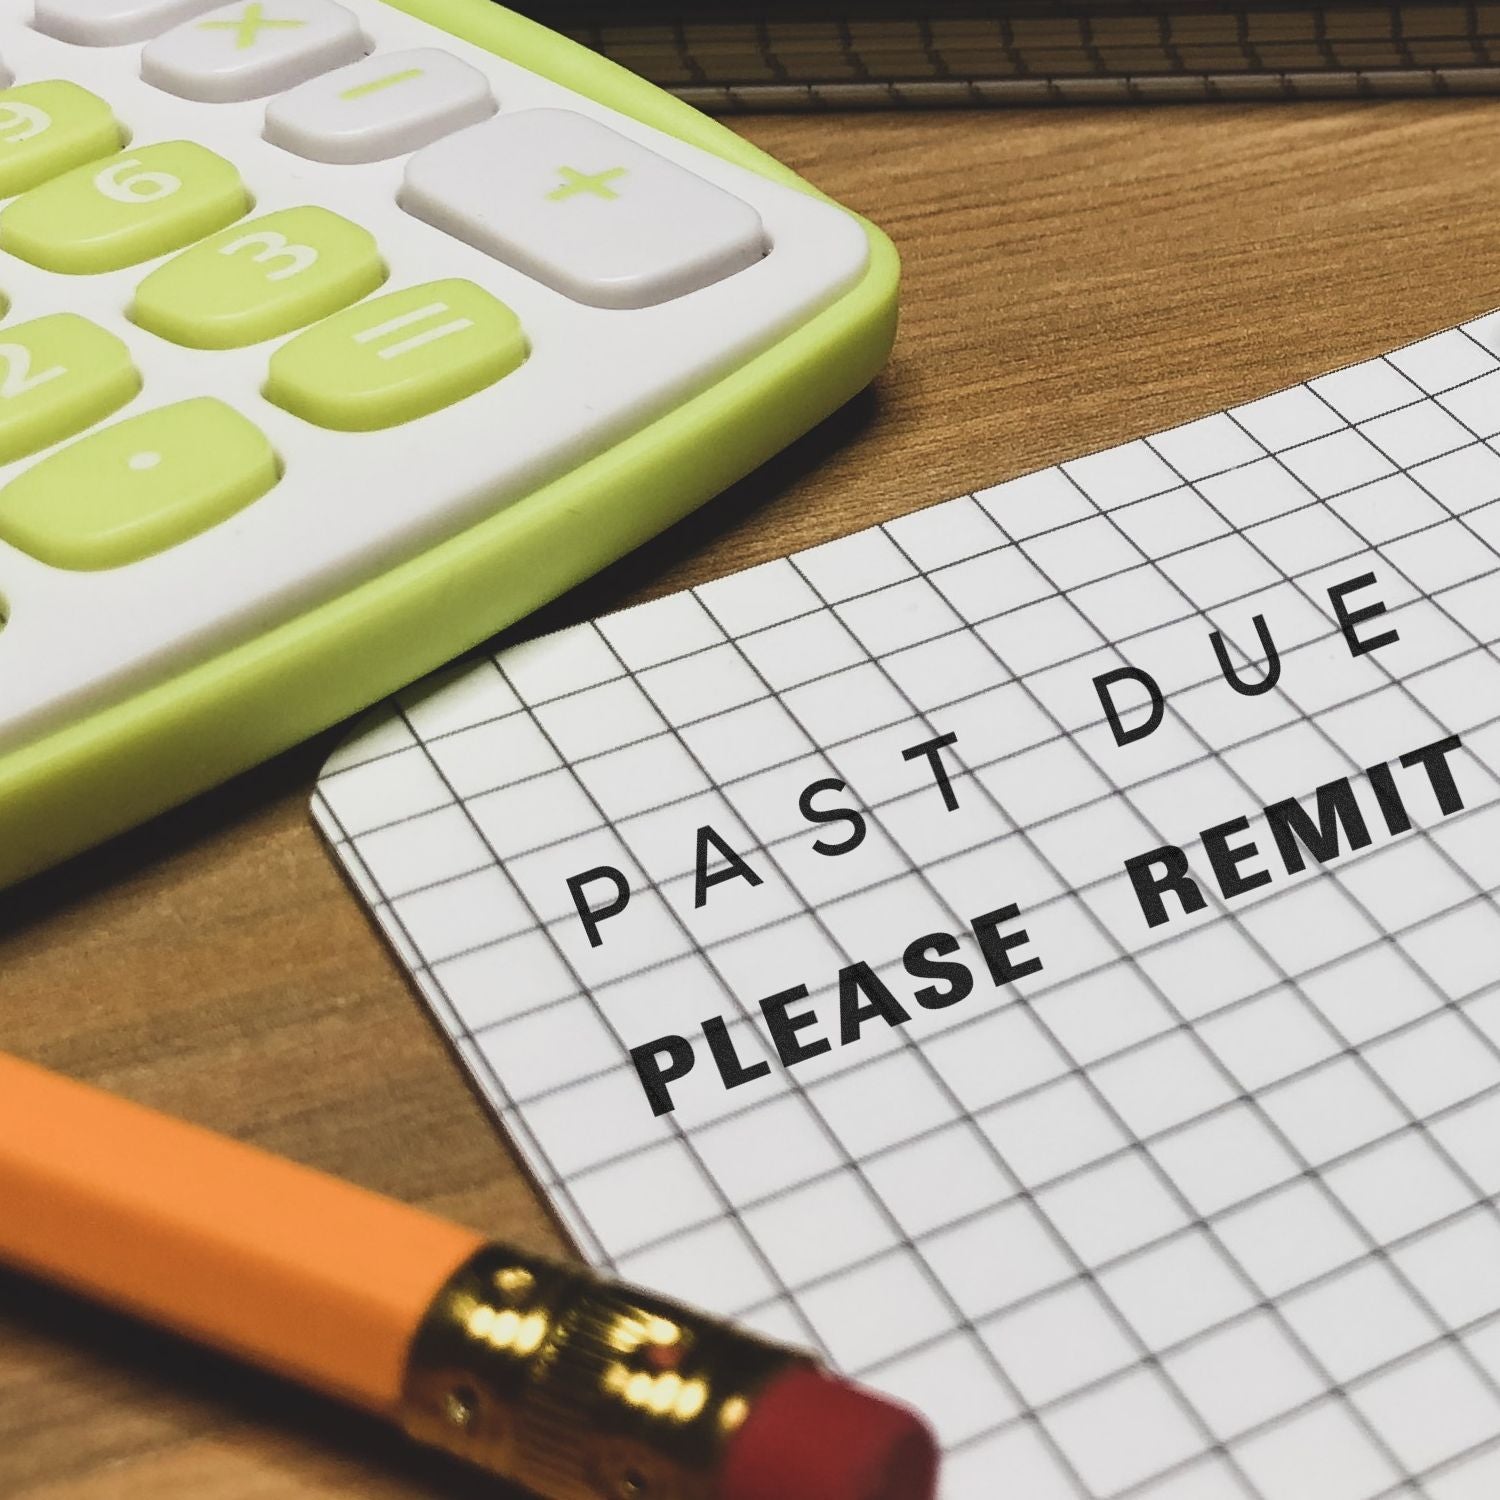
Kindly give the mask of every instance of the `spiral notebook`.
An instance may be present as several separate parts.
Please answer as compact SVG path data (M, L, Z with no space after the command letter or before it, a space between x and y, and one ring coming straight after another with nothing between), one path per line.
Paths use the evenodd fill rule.
M806 552L462 665L401 695L334 756L314 804L320 825L484 1097L590 1261L801 1345L927 1413L946 1447L943 1499L1358 1500L1476 1500L1500 1493L1500 525L1500 313L1245 406L950 501Z

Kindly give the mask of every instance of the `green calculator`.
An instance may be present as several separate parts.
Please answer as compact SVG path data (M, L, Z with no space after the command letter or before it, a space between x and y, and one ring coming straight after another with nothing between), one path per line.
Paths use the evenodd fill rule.
M866 385L887 358L894 333L899 265L886 237L729 132L611 63L485 0L11 0L0 16L0 885L18 880L267 758L469 648L646 540L770 456Z

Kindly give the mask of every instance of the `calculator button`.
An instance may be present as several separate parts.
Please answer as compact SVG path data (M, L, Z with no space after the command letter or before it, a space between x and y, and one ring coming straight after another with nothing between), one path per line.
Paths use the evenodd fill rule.
M419 148L444 135L490 117L497 107L484 75L451 55L433 48L399 53L378 53L328 75L310 81L273 100L266 109L265 138L302 157L343 165L384 159Z
M76 165L116 153L123 144L124 136L108 105L95 95L70 82L57 80L28 84L0 91L0 197L12 197Z
M36 0L34 22L37 29L61 40L81 45L106 46L143 40L210 8L217 0Z
M315 425L344 431L367 431L394 426L451 404L499 380L524 362L528 345L514 312L475 284L462 280L443 280L388 294L351 308L300 335L276 351L271 360L266 395L272 401Z
M318 73L359 58L367 49L355 15L332 0L237 0L234 4L222 5L149 42L141 54L141 75L147 82L166 91L201 102L231 102L261 97L290 87Z
M264 436L248 420L220 401L200 396L136 416L82 438L23 472L0 492L0 538L45 563L73 570L97 570L134 562L180 543L224 520L268 491L279 479L278 461Z
M602 125L572 112L548 109L504 115L427 147L409 161L400 201L408 211L580 302L608 308L642 308L697 290L752 265L764 255L767 241L757 212L741 200Z
M236 220L250 208L249 197L235 167L196 143L177 141L128 150L103 161L76 168L24 194L0 211L0 249L49 270L72 274L92 274L113 270L169 253Z
M373 237L362 228L319 206L286 210L234 226L183 252L148 275L138 287L129 316L146 329L179 345L203 349L224 349L244 346L289 333L359 300L380 285L387 275Z
M0 330L0 462L10 462L77 434L117 410L138 393L142 381L122 341L76 314L59 313Z

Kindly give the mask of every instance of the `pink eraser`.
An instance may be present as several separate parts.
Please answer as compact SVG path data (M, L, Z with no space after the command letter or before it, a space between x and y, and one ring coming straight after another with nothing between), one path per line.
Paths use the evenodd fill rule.
M810 1366L795 1365L772 1380L757 1397L744 1424L732 1440L721 1471L718 1500L934 1500L939 1456L932 1434L920 1417L907 1409Z

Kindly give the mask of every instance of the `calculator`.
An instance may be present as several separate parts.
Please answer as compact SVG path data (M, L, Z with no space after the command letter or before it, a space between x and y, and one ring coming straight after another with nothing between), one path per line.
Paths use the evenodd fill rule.
M721 126L592 52L483 0L2 0L0 36L0 885L18 880L264 759L449 660L646 540L773 454L866 385L887 358L894 334L899 263L887 238Z

